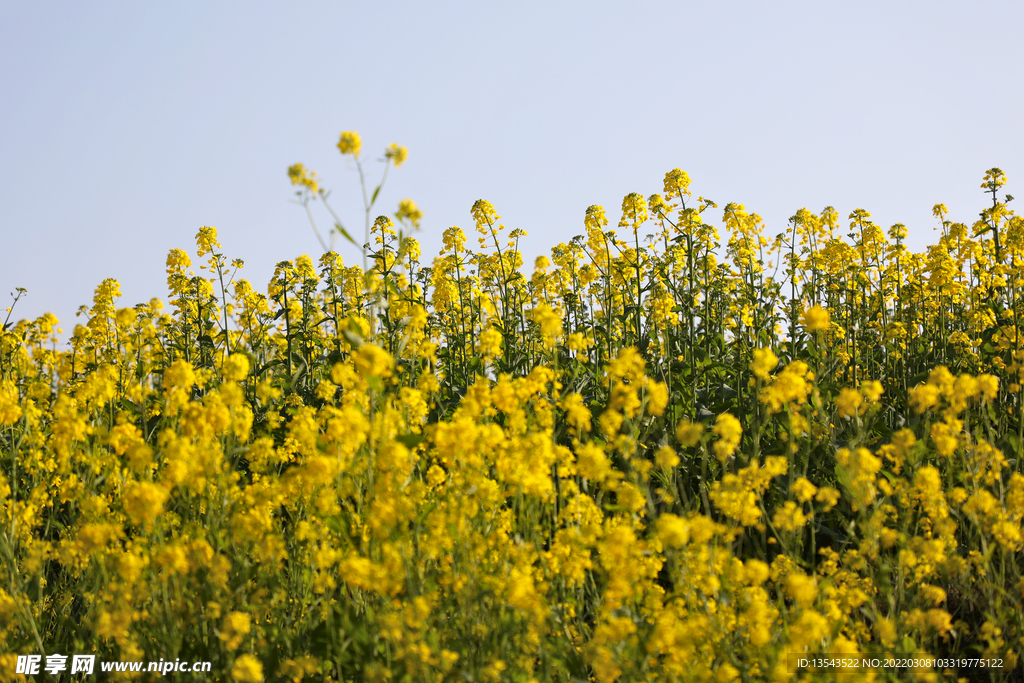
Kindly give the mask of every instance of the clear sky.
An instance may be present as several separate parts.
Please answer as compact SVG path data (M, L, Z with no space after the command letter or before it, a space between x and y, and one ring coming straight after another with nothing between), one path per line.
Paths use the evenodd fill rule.
M374 161L392 141L409 148L407 164L391 173L377 208L391 214L402 197L415 200L425 214L420 238L426 261L449 225L471 228L470 208L477 198L491 200L507 226L529 232L522 245L528 270L535 256L583 231L584 209L602 203L615 223L624 194L661 192L663 173L677 166L691 174L693 191L720 204L740 202L764 217L768 236L780 232L797 208L867 209L884 229L899 221L910 228L910 245L919 250L935 237L931 206L944 201L954 221L973 223L986 201L979 186L985 169L998 165L1009 175L1008 192L1024 196L1024 2L555 2L246 2L5 2L0 12L0 294L26 287L14 318L55 312L68 332L101 279L115 276L122 284L120 307L166 295L164 264L169 248L194 249L194 235L203 224L217 227L227 257L245 259L244 276L263 292L277 261L322 253L302 209L294 205L286 168L297 161L317 170L343 220L360 227L361 199L355 166L335 148L341 130L359 131L371 175L382 168ZM360 262L359 252L345 244L339 250L350 265Z

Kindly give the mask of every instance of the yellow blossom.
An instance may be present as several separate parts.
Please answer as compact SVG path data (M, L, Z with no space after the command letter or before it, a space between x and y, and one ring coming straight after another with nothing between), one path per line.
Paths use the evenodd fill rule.
M826 310L819 305L815 305L802 313L800 321L806 331L810 333L821 332L827 331L830 323L830 316L827 310Z
M340 152L344 155L350 154L358 158L361 146L361 140L359 134L353 131L346 131L341 133L337 146Z
M805 477L799 477L793 484L791 489L798 501L802 503L810 501L818 491L818 488Z
M739 445L742 432L740 421L728 413L724 413L719 415L712 430L719 438L713 446L714 453L719 460L724 462L736 449Z
M778 358L770 348L764 348L754 350L754 359L750 367L755 376L763 380L767 380L770 372L778 365Z
M703 425L699 423L692 423L688 420L684 419L677 425L675 434L677 439L682 446L687 447L692 447L699 443L703 429Z
M248 654L242 654L234 661L231 672L232 679L241 683L260 683L264 680L263 675L263 667L261 662L253 656Z

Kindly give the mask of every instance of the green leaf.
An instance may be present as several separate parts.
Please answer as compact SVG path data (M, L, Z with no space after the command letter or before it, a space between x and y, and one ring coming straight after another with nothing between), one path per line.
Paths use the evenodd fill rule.
M341 331L346 339L354 348L358 348L363 345L365 341L362 336L362 330L355 317L349 316L346 329Z
M121 398L120 403L121 407L137 416L141 414L141 407L136 404L128 398Z
M1006 437L1011 447L1014 452L1019 453L1020 451L1020 440L1017 434L1012 432L1007 432Z
M353 347L358 348L364 343L364 341L361 336L351 330L347 329L342 331L342 333L345 338Z
M284 365L284 361L280 360L272 360L254 372L253 375L254 378L258 378L270 368L276 365Z
M334 225L336 230L348 241L352 244L358 247L359 246L356 242L350 235L341 225L341 224L336 222Z
M403 444L407 448L411 450L415 448L418 444L422 442L425 437L421 434L417 434L410 433L401 435L395 437L395 440Z

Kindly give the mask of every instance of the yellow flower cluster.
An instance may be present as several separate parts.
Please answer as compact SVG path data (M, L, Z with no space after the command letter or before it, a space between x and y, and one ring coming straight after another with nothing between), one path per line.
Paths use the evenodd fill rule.
M586 210L582 235L536 260L533 276L523 275L518 232L501 226L495 207L481 199L470 211L482 245L475 252L458 227L443 232L443 252L426 268L397 223L382 215L373 225L372 268L345 267L338 253L279 262L265 294L234 275L213 227L201 227L195 239L202 276L182 249L167 255L168 311L157 301L119 309L120 284L103 280L65 350L58 350L53 316L4 324L0 339L0 681L25 679L14 671L19 654L93 652L108 660L210 660L220 681L831 681L831 672L793 670L793 656L838 653L1001 657L1009 677L1024 643L1024 496L1019 287L1024 286L1024 226L996 196L1006 178L992 169L985 185L995 204L973 231L945 219L940 244L922 255L906 251L902 225L884 233L863 209L852 212L846 242L835 210L796 212L787 231L769 243L760 217L736 203L724 207L727 262L720 263L710 199L691 197L689 176L677 168L665 175L663 194L624 198L620 241L599 205ZM958 672L936 669L861 671L863 680L954 680ZM316 194L316 176L298 164L288 171L294 185ZM358 159L361 138L346 131L337 148ZM394 218L407 227L422 216L407 200ZM398 167L408 153L394 144L385 156ZM641 243L642 224L658 233Z

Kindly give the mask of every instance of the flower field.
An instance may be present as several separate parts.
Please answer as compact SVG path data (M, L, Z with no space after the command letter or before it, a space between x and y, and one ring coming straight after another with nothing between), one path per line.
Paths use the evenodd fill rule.
M937 658L930 665L861 669L853 680L1016 680L1024 639L1024 474L1024 339L1024 220L1010 212L1000 169L984 174L981 218L971 226L953 222L936 206L937 243L918 254L905 248L906 227L878 227L867 212L798 211L776 237L745 207L692 196L686 172L665 173L661 194L625 196L620 223L612 226L600 205L585 210L580 235L524 269L515 231L483 199L472 206L473 230L447 229L442 252L428 261L409 234L420 216L412 203L373 221L364 266L346 266L336 252L280 262L265 294L242 278L211 227L199 229L194 257L175 249L167 257L168 300L118 308L119 283L104 280L65 351L57 346L53 316L5 324L0 341L0 681L14 680L17 654L90 653L115 660L210 660L213 681L835 681L835 669L795 667L796 656ZM292 182L314 196L318 183L302 167L292 167ZM392 146L388 159L399 165L405 149Z

